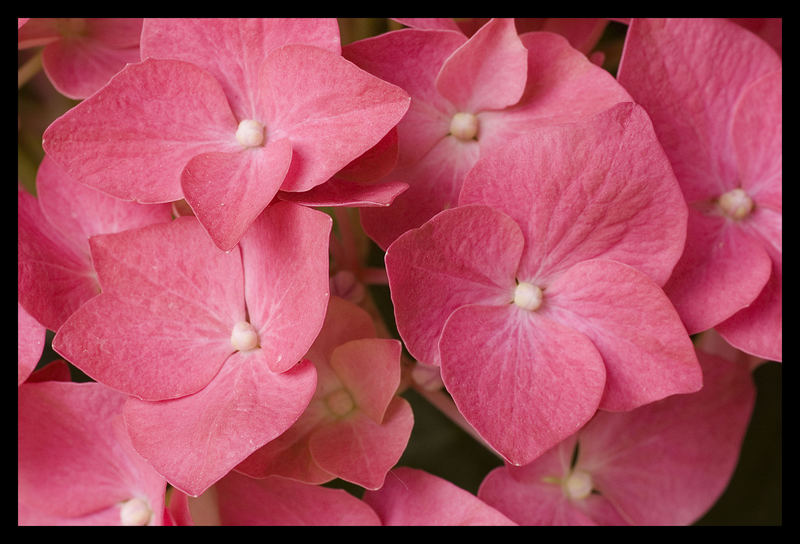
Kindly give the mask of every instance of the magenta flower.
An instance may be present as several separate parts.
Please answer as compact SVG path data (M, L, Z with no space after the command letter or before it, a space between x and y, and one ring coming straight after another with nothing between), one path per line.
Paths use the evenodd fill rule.
M479 497L522 525L688 525L699 519L716 501L725 489L737 463L740 449L755 401L755 391L748 366L697 351L704 374L704 388L697 393L673 396L625 413L599 412L585 427L529 465L521 467L506 466L493 470L479 487Z
M93 261L103 292L86 302L62 326L53 340L53 348L92 378L132 396L125 404L124 415L135 448L175 487L196 496L262 445L288 429L304 410L315 390L316 376L312 363L301 360L321 328L328 300L328 241L331 225L330 216L286 201L268 207L234 250L222 253L209 239L195 217L179 217L173 221L111 235L94 236L90 241Z
M78 383L58 381L21 384L18 391L18 520L20 525L162 525L166 481L133 449L122 420L122 410L126 396L97 383Z
M687 211L680 190L643 110L628 102L580 123L540 128L509 143L505 150L481 158L465 179L458 207L440 213L421 227L403 234L386 251L386 266L398 330L412 356L421 361L441 366L442 379L462 414L497 451L513 464L525 464L573 433L599 409L629 410L672 394L696 391L701 385L701 375L690 339L661 287L682 252Z
M45 132L43 144L47 152L83 183L123 199L151 203L175 201L184 198L215 243L226 251L235 246L251 223L280 191L306 192L323 183L376 144L395 126L408 108L409 98L404 91L363 71L341 57L336 19L220 19L145 20L142 30L141 63L128 66L103 89L56 120Z
M388 471L396 464L406 447L413 425L413 413L407 401L396 395L400 382L400 365L401 345L397 340L378 338L372 319L365 310L343 299L331 297L323 328L305 357L313 363L317 371L317 388L313 398L301 417L289 430L254 453L236 469L253 477L265 477L273 474L313 484L321 484L338 477L370 489L380 488Z
M47 76L55 88L64 95L73 99L86 98L105 85L112 77L129 63L135 63L140 61L139 43L142 27L142 19L128 18L33 18L19 21L18 49L43 46L42 65Z
M439 477L418 469L400 467L392 470L392 476L381 489L364 493L363 501L374 509L384 526L511 526L516 524L504 515L465 490Z
M518 36L512 19L492 19L468 39L463 33L449 30L403 29L353 43L342 49L345 56L369 72L408 91L412 98L411 108L397 127L399 154L397 166L383 180L409 183L409 189L395 199L390 207L361 210L362 223L366 232L384 249L403 232L420 225L440 211L456 205L464 177L478 158L494 149L502 148L514 137L538 126L574 121L606 109L619 102L631 100L629 95L609 74L590 62L562 37L548 32L535 32Z
M18 194L18 301L33 318L50 330L57 331L63 322L86 301L101 291L90 255L89 236L118 232L172 219L170 208L167 204L150 206L119 200L82 185L63 172L49 157L45 156L37 172L36 184L38 199L20 188Z
M637 102L646 109L669 158L690 208L686 249L665 289L691 334L715 327L733 346L757 356L778 361L782 360L782 61L775 51L765 42L736 24L723 20L691 19L660 20L636 19L630 24L618 77Z

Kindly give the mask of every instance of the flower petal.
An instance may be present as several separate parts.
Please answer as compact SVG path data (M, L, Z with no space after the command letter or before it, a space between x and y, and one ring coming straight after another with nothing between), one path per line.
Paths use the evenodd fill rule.
M508 303L504 306L464 306L454 311L445 324L440 341L442 380L459 410L480 435L506 459L513 464L528 463L581 427L595 413L603 393L606 374L601 356L590 340L585 335L538 314Z
M304 192L298 192L280 191L277 195L280 199L311 207L363 207L367 208L374 207L384 208L388 207L394 202L395 198L404 192L408 187L407 183L393 181L374 183L360 183L337 177L333 177L324 183Z
M446 320L454 310L465 304L483 303L504 304L513 300L516 270L523 247L523 239L518 226L504 214L485 207L467 206L444 211L425 224L402 235L387 250L385 260L398 331L407 348L414 358L428 364L440 364L438 341Z
M500 110L518 102L525 88L527 73L527 63L528 51L520 41L512 18L499 18L491 20L480 28L472 37L446 60L436 79L436 87L443 96L452 102L459 111L474 113L484 110Z
M124 415L134 447L146 459L174 486L191 496L197 496L222 477L254 451L286 430L295 422L308 404L316 385L316 373L311 363L306 360L283 374L275 374L267 368L264 352L257 350L249 353L237 352L230 356L218 375L205 388L194 394L177 399L158 402L147 402L131 397L125 402Z
M168 202L181 199L180 173L191 158L203 152L234 150L238 144L235 138L237 124L220 84L210 74L191 64L169 60L148 60L126 67L99 92L83 101L53 122L43 134L44 150L73 177L80 182L122 199L151 203Z
M545 306L540 311L549 318L575 329L590 338L602 356L607 373L606 389L599 408L616 411L628 410L673 394L694 392L702 388L702 374L693 349L692 343L675 310L662 290L649 278L634 268L614 261L595 259L576 264L554 281L545 291Z

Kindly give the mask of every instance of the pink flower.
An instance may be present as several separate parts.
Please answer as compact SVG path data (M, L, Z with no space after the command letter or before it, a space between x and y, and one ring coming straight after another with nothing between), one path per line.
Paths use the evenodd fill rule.
M529 465L521 467L505 466L491 472L481 485L477 496L522 525L687 525L697 520L715 503L726 487L736 465L755 400L755 392L748 365L730 361L698 351L704 374L704 388L697 393L673 396L625 413L599 412L585 427Z
M42 61L45 72L55 88L64 95L73 99L86 98L105 85L112 77L129 63L135 63L140 60L139 43L142 27L142 19L126 18L35 18L19 21L18 48L22 49L44 45Z
M289 428L308 405L317 381L312 363L301 360L321 328L328 300L328 239L332 222L326 214L284 201L269 207L256 221L238 247L223 253L212 243L194 217L180 217L171 222L110 235L91 237L92 257L103 292L86 302L66 321L53 340L53 348L95 380L133 396L125 404L124 417L135 448L176 487L191 495L199 494L254 451Z
M37 172L36 184L38 199L20 188L18 192L18 282L19 302L33 318L50 330L57 331L63 322L86 301L101 292L91 259L88 239L93 235L118 232L160 222L170 221L172 217L169 205L146 206L136 203L121 201L78 183L54 163L49 157L45 156Z
M768 44L736 24L723 20L701 19L634 19L630 26L617 78L647 111L668 156L689 205L689 219L686 249L665 289L691 334L715 327L733 346L754 355L780 362L782 355L782 60Z
M386 266L398 330L412 356L421 361L441 365L442 378L457 407L483 438L513 464L525 464L573 433L599 409L629 410L672 394L696 391L701 385L701 374L690 340L676 312L659 286L666 280L682 251L687 211L680 190L643 110L628 102L576 124L539 128L509 143L504 150L481 158L466 177L457 208L441 212L422 226L399 237L386 252Z
M409 98L404 91L367 73L341 57L336 19L249 19L206 19L146 20L142 30L141 63L128 66L103 89L56 120L45 132L43 144L47 152L83 183L123 199L151 203L176 201L184 197L215 243L225 251L234 247L250 224L280 191L305 192L317 187L374 146L395 126L408 108Z
M343 49L344 56L371 73L404 89L412 96L411 108L397 127L399 151L397 167L382 180L408 182L409 189L395 199L390 207L361 210L362 223L366 232L384 249L403 232L420 225L440 211L456 205L464 177L480 156L505 146L511 139L536 127L573 121L601 111L619 102L631 100L629 95L609 74L593 64L562 37L548 32L535 32L517 36L513 19L492 19L468 39L463 33L450 30L403 29L353 43Z
M166 481L132 447L122 420L122 410L126 396L97 383L78 383L58 381L21 384L18 391L18 513L19 525L162 525Z
M418 469L399 467L392 471L384 486L380 490L366 492L362 500L376 511L384 526L509 526L516 524L504 515L465 490L439 477Z
M400 384L400 343L392 339L376 338L375 327L368 313L356 305L332 296L322 329L305 357L313 363L317 371L317 389L308 407L298 421L286 432L260 449L238 466L237 470L253 477L263 477L274 474L314 484L324 483L338 477L370 489L380 488L388 471L396 464L406 447L413 425L413 414L407 401L395 395Z

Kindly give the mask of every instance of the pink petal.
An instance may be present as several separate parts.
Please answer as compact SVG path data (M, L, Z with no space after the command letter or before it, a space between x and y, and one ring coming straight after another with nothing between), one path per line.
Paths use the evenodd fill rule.
M112 506L116 513L116 524L120 524L119 503L137 497L146 500L153 514L150 524L160 524L164 501L165 481L133 449L122 424L121 411L125 396L99 384L50 381L20 385L18 399L18 469L20 501L33 510L57 516L73 518L87 515ZM105 518L106 524L114 519Z
M597 259L576 264L555 280L545 291L545 306L541 310L543 315L575 329L590 338L602 356L606 370L606 389L599 408L615 411L628 410L673 394L694 392L702 388L702 374L693 349L692 343L675 310L662 290L649 278L634 268L614 261Z
M43 148L68 174L81 182L122 199L153 203L174 201L182 198L179 175L190 159L199 154L211 151L230 151L241 147L235 140L237 124L220 85L211 75L196 66L181 61L147 60L141 63L127 66L101 91L72 108L48 127L43 138Z
M195 392L207 384L234 350L230 342L233 325L245 319L241 257L238 252L224 253L213 246L194 217L181 217L174 221L115 234L96 236L91 239L93 259L104 291L70 317L53 340L53 349L98 381L144 399L155 400L178 397Z
M625 89L606 71L589 61L585 55L574 49L564 37L548 32L532 32L520 36L523 45L528 51L527 82L524 94L514 107L498 111L485 111L480 116L482 152L503 148L510 139L526 132L535 126L558 124L577 121L606 110L618 103L633 101Z
M537 30L557 33L567 38L571 45L578 50L586 54L590 53L601 38L609 22L609 19L603 18L545 18L541 27L528 29L525 25L526 19L517 20L517 27L521 33L531 30Z
M334 423L320 427L310 436L309 449L314 460L323 469L345 480L369 489L380 489L384 484L384 479L391 468L395 466L405 450L414 424L413 412L409 403L403 398L395 397L389 405L382 422L378 423L359 410Z
M249 352L235 352L207 387L194 394L173 400L149 403L129 396L124 408L125 419L134 447L146 459L174 486L192 496L198 496L253 452L288 429L305 409L315 389L316 375L312 364L306 361L279 375L268 370L263 350Z
M445 322L453 311L466 304L505 304L513 300L516 271L524 243L518 226L504 214L485 207L469 206L445 211L420 227L404 234L389 247L385 257L386 267L398 331L411 355L417 360L436 365L440 363L438 343ZM482 244L475 244L472 240L480 240Z
M169 204L158 204L146 205L121 200L107 195L78 182L69 176L49 157L45 155L37 172L36 185L40 206L49 223L62 233L76 253L85 255L88 261L90 254L88 238L97 234L108 234L141 227L156 223L169 222L172 218L171 208Z
M94 41L107 47L120 48L135 48L138 50L142 31L143 19L139 18L86 18L86 34Z
M440 342L442 378L458 409L483 438L512 464L526 464L574 432L594 415L604 391L605 373L602 359L589 338L542 315L508 304L503 306L465 306L452 313L445 325Z
M258 332L261 346L270 369L274 372L282 372L289 369L301 359L312 344L323 324L329 298L328 257L328 244L333 220L327 214L288 202L276 202L265 210L256 220L240 242L245 279L245 297L250 322Z
M350 207L376 207L385 208L391 205L397 196L403 193L408 187L406 183L392 181L368 184L354 182L343 178L333 177L324 183L304 192L294 192L282 191L278 193L278 198L306 206L315 207L343 206Z
M400 384L400 360L402 347L399 341L393 339L371 338L348 341L334 349L330 357L330 365L343 385L352 397L358 409L379 425L383 420L384 415Z
M520 274L543 282L581 260L602 256L638 267L661 285L668 278L683 249L687 211L679 188L644 111L631 103L625 103L578 123L562 126L540 127L506 145L502 151L484 155L465 179L459 204L479 204L495 208L511 216L521 227L526 239L526 248L520 266Z
M324 182L345 166L378 143L400 120L408 109L410 98L404 90L375 77L335 54L318 48L300 45L287 45L273 52L264 60L259 75L259 87L258 108L266 126L268 140L275 135L289 135L294 153L289 173L281 189L291 191L305 191Z
M716 326L717 331L731 344L737 348L751 355L774 361L782 361L782 272L780 263L773 263L772 274L766 285L754 302L731 317Z
M68 382L72 380L69 364L62 359L57 359L48 363L44 366L33 371L27 380L29 382L34 382L57 381Z
M62 38L57 25L58 18L30 18L26 19L18 18L18 50L41 46L55 41Z
M395 167L398 157L398 141L397 128L393 127L379 142L340 170L334 177L360 183L369 183L381 179Z
M274 198L288 170L292 155L291 143L286 138L268 142L263 148L243 149L233 152L211 152L197 155L188 162L181 176L181 185L186 201L220 250L228 251L235 246L255 219Z
M45 327L40 324L24 309L22 305L18 301L18 386L25 382L34 370L40 359L44 349L46 331Z
M453 106L440 95L435 85L435 80L445 60L467 40L461 32L405 29L350 43L342 49L344 57L371 73L406 90L413 98L408 111L397 127L399 143L399 164L410 164L419 160L440 140L448 134Z
M477 141L461 142L450 136L441 140L420 161L413 164L400 166L385 178L389 182L408 182L409 189L395 199L390 207L383 209L370 209L360 210L361 221L366 233L382 248L386 248L403 233L422 224L440 211L456 206L464 177L478 159L480 149Z
M459 27L452 18L393 18L391 19L403 25L413 28L419 29L450 30L461 31Z
M764 74L781 69L781 60L769 45L734 23L719 19L633 19L629 27L618 73L618 80L644 108L652 119L655 130L668 156L688 202L709 198L713 198L734 187L737 174L729 127L735 103L747 85Z
M704 375L704 388L696 394L674 396L630 412L622 413L600 413L580 434L580 456L577 467L590 472L598 490L632 523L647 525L680 525L692 523L706 512L716 501L726 487L736 465L742 441L752 412L755 393L748 366L698 352Z
M138 44L122 48L111 47L90 37L73 39L64 38L46 46L43 52L42 62L44 70L55 88L62 94L73 99L82 99L88 97L108 83L110 79L128 64L139 62L140 58Z
M684 253L676 266L673 274L664 286L665 291L679 313L687 330L691 334L703 331L715 326L750 304L759 294L770 277L772 262L759 235L729 219L719 215L706 214L699 210L690 208L686 245Z
M366 504L342 489L331 489L301 483L278 477L261 480L252 479L233 472L223 479L216 486L219 499L221 521L223 525L261 526L265 525L318 526L369 526L380 525L380 521L374 511Z
M782 55L782 18L729 18L734 22L746 28L757 35L768 43L775 49L779 56Z
M287 44L303 44L324 48L337 55L341 51L339 29L335 18L308 18L290 19L270 18L222 19L200 18L153 19L147 18L142 31L141 59L150 57L182 60L200 67L212 74L221 84L237 119L252 119L256 112L256 82L259 69L264 57L272 51Z
M762 77L750 84L744 91L735 107L731 131L738 167L739 177L742 188L758 202L762 192L769 195L765 203L780 206L782 190L782 70L778 70Z
M453 103L459 111L474 113L484 110L499 110L517 103L522 95L526 83L528 51L519 40L513 19L493 19L483 26L463 45L446 60L436 79L436 87L442 95Z
M91 263L86 257L73 249L76 244L47 222L37 199L23 189L18 190L18 300L29 314L48 329L55 331L85 302L99 293L99 287Z
M498 511L486 504L470 493L441 478L418 469L402 467L393 470L381 490L365 492L363 500L376 511L385 526L448 526L459 525L470 526L475 525L506 526L515 524Z

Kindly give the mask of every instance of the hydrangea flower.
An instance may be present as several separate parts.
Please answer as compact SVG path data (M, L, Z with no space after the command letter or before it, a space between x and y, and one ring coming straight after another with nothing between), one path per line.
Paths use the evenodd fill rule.
M633 19L629 28L617 79L648 112L690 207L686 249L665 289L691 334L714 327L734 346L759 357L782 360L782 60L767 43L730 21L705 19Z
M399 467L392 470L384 486L380 490L368 491L364 494L363 501L374 509L384 526L509 526L517 525L503 514L470 493L446 480L422 470L406 467Z
M28 378L35 368L43 352L46 338L46 328L42 325L27 312L22 305L18 301L18 386L22 384Z
M580 123L540 128L509 143L505 150L483 157L467 175L457 208L443 211L422 226L404 234L387 249L386 266L398 330L412 356L427 363L440 365L442 378L457 407L479 434L512 464L525 464L570 435L593 416L596 409L629 410L672 394L696 391L701 387L701 374L690 340L676 312L661 289L682 251L687 211L677 183L643 109L626 102Z
M749 366L697 351L704 375L704 388L696 393L675 395L628 412L599 412L586 426L532 463L523 467L503 466L489 473L477 492L479 497L522 525L688 525L700 518L716 501L725 489L737 463L740 449L755 401L755 392Z
M225 251L234 247L250 224L280 191L305 192L323 183L375 145L395 126L408 108L409 96L402 90L371 75L341 57L336 19L201 19L147 20L143 24L141 47L142 62L127 66L103 89L56 120L44 133L43 148L77 180L122 199L155 204L185 199L216 245Z
M80 383L60 381L44 381L23 383L18 390L18 519L20 525L160 525L163 519L166 482L133 448L122 420L122 409L126 396L98 383Z
M406 447L413 425L413 414L408 401L396 395L400 382L400 366L401 344L395 339L376 338L376 331L371 316L358 306L338 297L331 297L322 330L304 357L313 363L317 372L317 388L313 398L299 420L287 431L258 450L238 466L237 470L253 477L264 477L274 474L313 484L321 484L338 477L370 489L380 488L388 471L396 464Z
M604 110L619 102L630 100L629 95L608 73L592 63L561 36L548 32L531 32L518 37L513 19L492 19L468 39L463 33L451 30L403 29L358 41L342 48L344 56L369 72L408 91L412 98L411 108L397 127L399 154L397 166L382 180L407 182L410 188L395 199L390 207L361 209L362 223L366 232L384 249L403 232L420 225L441 210L456 205L464 177L480 156L504 146L514 137L538 126L573 121Z
M300 361L321 328L328 300L328 240L332 221L325 213L282 201L266 209L234 250L222 253L210 240L195 217L179 217L172 222L91 238L90 245L102 292L82 305L62 326L53 340L53 349L92 378L130 395L123 414L135 448L175 487L196 496L258 448L288 429L305 409L316 387L316 373L310 361Z
M119 200L82 185L69 176L46 155L37 170L36 184L38 199L22 188L18 189L18 294L19 302L31 316L48 329L57 331L63 322L87 300L99 293L100 289L90 254L89 239L93 235L118 232L151 224L170 221L172 217L169 205L148 206Z
M84 99L105 85L112 77L129 63L135 63L140 61L139 43L142 27L142 18L34 18L19 20L18 35L18 49L43 46L42 65L49 80L60 93L72 99Z

